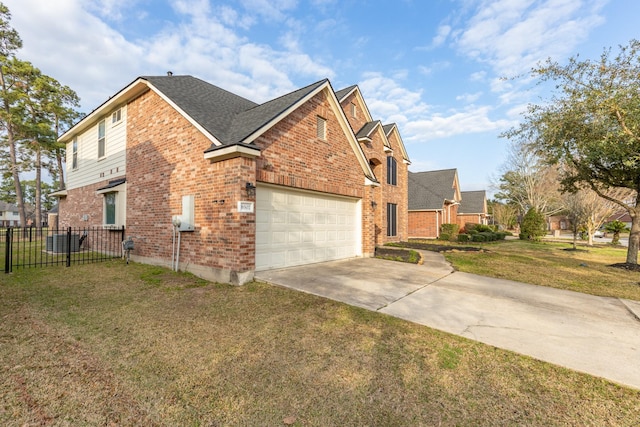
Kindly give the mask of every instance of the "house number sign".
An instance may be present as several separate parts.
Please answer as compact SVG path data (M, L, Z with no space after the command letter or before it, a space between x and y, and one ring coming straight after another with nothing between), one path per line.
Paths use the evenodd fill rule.
M254 202L246 201L238 201L238 212L243 213L253 213L254 211Z

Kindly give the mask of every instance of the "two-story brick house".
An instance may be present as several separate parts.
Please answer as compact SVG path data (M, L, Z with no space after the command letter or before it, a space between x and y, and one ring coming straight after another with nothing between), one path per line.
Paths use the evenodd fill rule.
M126 227L126 234L135 240L134 261L170 266L175 258L175 235L179 231L179 268L212 280L241 284L251 279L256 271L358 256L372 256L376 245L407 238L407 154L396 125L383 126L372 119L357 86L336 93L326 79L259 105L192 76L139 77L63 134L59 140L67 144L67 189L60 193L60 226Z

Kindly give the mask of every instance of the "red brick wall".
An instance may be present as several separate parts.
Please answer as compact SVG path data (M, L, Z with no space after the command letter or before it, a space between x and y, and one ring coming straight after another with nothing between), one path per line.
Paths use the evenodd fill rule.
M262 149L261 156L256 159L256 181L341 195L362 198L362 234L363 254L368 255L374 253L373 228L371 206L372 189L364 185L364 174L356 156L327 98L325 92L321 92L257 139L254 143ZM327 133L326 140L317 138L317 116L326 119Z
M171 261L173 236L172 217L182 213L182 195L195 195L195 231L181 233L180 263L181 267L206 277L219 277L221 281L242 282L237 276L253 270L255 257L255 213L237 213L237 201L254 199L246 196L245 183L255 181L255 163L253 159L237 158L219 162L204 159L204 152L212 143L154 92L150 91L128 104L127 185L127 234L133 237L136 245L135 254L148 260L164 260L166 264Z
M383 245L388 242L406 241L408 237L408 165L404 163L401 153L399 141L393 134L389 141L392 149L392 154L397 163L397 186L387 184L387 156L391 154L384 151L384 142L385 136L383 131L380 127L372 136L372 142L359 143L367 158L376 164L372 166L375 175L381 185L373 190L373 199L376 203L376 210L371 214L374 218L375 240L375 245ZM358 99L354 93L343 100L341 104L344 112L354 132L358 132L367 122L364 110L365 106L360 104ZM397 236L387 236L387 203L393 203L397 205ZM351 111L351 103L356 103L357 114L354 118Z
M466 223L481 224L481 220L480 215L476 214L469 214L465 215L461 213L458 217L457 223L458 223L461 231L464 228Z
M439 234L438 229L442 222L442 214L438 211L410 211L408 214L408 234L410 238L436 238Z

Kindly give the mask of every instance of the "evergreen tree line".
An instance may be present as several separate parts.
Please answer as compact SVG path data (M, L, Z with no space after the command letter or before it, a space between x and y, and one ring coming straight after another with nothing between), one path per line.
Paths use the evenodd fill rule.
M64 166L65 146L57 141L58 136L66 130L82 116L78 110L79 98L73 90L43 73L31 63L18 58L18 52L22 46L22 41L18 33L10 24L11 15L9 9L0 2L0 172L2 176L0 200L17 205L22 226L26 225L29 218L38 225L43 223L42 212L51 208L55 202L48 197L49 192L65 189ZM43 182L44 170L52 177L53 183ZM20 177L26 174L35 176L33 180L22 181Z

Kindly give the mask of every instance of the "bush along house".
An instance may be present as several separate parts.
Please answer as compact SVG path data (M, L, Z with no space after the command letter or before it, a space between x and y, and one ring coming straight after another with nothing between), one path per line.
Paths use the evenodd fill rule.
M210 280L238 284L249 282L257 271L353 257L373 256L376 245L407 239L408 211L407 188L409 159L396 125L373 120L357 85L335 92L329 81L325 79L260 105L196 78L170 75L137 78L59 137L67 148L67 189L55 194L60 198L59 221L61 226L125 229L134 242L133 261L179 268Z

